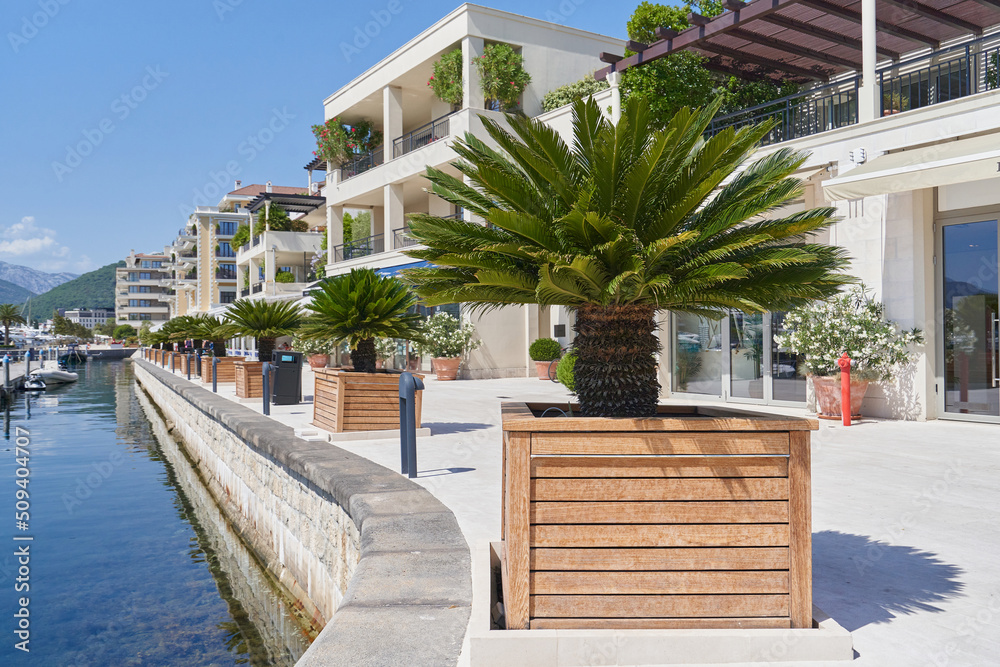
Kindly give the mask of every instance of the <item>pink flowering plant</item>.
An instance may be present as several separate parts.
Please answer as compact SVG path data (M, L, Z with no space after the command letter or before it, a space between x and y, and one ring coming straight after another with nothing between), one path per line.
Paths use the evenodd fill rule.
M335 117L320 125L312 125L312 130L317 142L317 149L313 154L328 162L338 163L354 155L369 153L382 143L383 136L381 132L375 129L371 121L363 120L350 125L345 124L340 121L339 117Z
M457 48L441 56L433 65L433 76L428 80L427 84L439 99L450 104L461 104L463 100L462 48Z
M492 44L485 47L481 57L473 58L473 64L478 70L482 90L488 102L487 106L503 112L516 108L521 95L532 79L523 67L523 57L508 44Z

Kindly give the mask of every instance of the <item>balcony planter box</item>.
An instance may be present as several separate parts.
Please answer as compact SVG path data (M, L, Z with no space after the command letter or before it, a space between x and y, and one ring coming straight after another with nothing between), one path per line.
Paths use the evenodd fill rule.
M182 353L178 355L180 358L175 362L176 368L180 370L180 372L186 376L188 373L188 363L189 357L187 353ZM198 359L197 355L192 353L191 356L191 374L195 376L196 372L195 368Z
M263 398L263 379L262 368L264 362L258 361L244 361L235 362L235 372L236 394L238 398Z
M332 368L320 368L314 370L314 425L325 430L336 433L356 431L395 430L399 428L399 373L391 371L376 373L364 373ZM417 428L421 426L422 391L417 391L415 404ZM415 373L415 377L424 377Z
M815 420L705 407L661 406L657 418L541 417L548 407L567 408L563 405L507 403L503 405L502 531L504 547L502 588L508 629L808 628L812 626L811 560L810 431L819 428Z
M216 370L218 376L217 383L228 383L235 382L235 362L243 360L243 357L218 357L219 361ZM209 356L204 356L201 360L201 374L202 382L210 385L212 381L213 363L213 357Z

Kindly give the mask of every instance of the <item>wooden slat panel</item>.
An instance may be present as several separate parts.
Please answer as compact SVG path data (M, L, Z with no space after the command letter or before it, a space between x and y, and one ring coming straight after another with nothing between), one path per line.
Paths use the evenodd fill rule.
M790 628L790 623L787 617L759 618L749 617L747 618L696 618L672 619L630 618L626 619L604 618L546 618L532 619L530 625L532 629L695 629L739 628L743 629Z
M563 549L537 548L531 549L530 570L579 571L647 571L756 570L787 570L789 566L789 549L785 547L756 547L752 548L679 548Z
M722 455L788 455L788 433L723 433L690 432L684 433L539 433L532 436L532 455Z
M786 477L788 468L788 459L784 457L592 457L533 457L531 463L533 477L545 478L549 477L612 478L627 477L631 478L646 477L660 478L681 477Z
M530 433L505 433L505 446L508 465L504 497L506 504L505 513L506 521L505 550L508 568L508 580L507 589L509 597L504 601L508 629L527 629L529 621L529 587L530 565L529 532L529 483Z
M674 479L644 479L532 479L532 501L629 501L720 500L788 500L788 480L783 478Z
M398 419L399 412L398 405L393 408L356 407L352 407L352 403L348 402L348 407L344 410L345 417L349 417L368 416L377 418L382 417Z
M789 528L787 524L740 524L676 525L532 525L531 530L531 546L538 547L675 547L722 546L735 547L787 546L789 542Z
M531 595L531 617L613 617L624 618L657 616L672 617L717 617L720 609L724 609L729 617L750 617L787 616L789 612L789 597L785 595L658 595Z
M710 501L706 502L549 502L531 503L531 524L607 524L612 523L635 524L668 524L672 523L693 524L718 523L784 523L788 521L788 501L722 502Z
M791 616L792 627L801 628L812 628L812 584L811 511L811 489L810 432L791 432L791 454L789 476L791 496L789 508L791 530L790 537Z
M597 595L638 594L788 594L789 588L788 571L703 571L655 572L542 572L531 572L531 594L582 594Z

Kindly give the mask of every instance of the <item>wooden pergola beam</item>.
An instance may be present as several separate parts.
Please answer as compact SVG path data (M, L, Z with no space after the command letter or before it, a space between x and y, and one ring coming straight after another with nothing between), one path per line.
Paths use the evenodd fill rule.
M882 20L876 19L876 30L914 42L924 44L936 49L940 47L940 42L932 37L907 28L900 27ZM799 3L813 8L823 12L852 22L858 25L862 23L861 13L824 0L799 0Z
M731 67L723 64L714 62L710 59L705 61L704 66L707 69L725 74L731 75L746 80L775 82L774 78L755 72L745 71L735 67Z
M822 28L778 14L772 14L761 19L770 23L796 32L813 36L823 40L842 45L862 52L863 46L861 40L833 31ZM878 53L897 61L902 56L899 52L878 45L876 49ZM999 2L1000 0L987 0Z
M713 35L724 33L739 24L777 12L782 8L796 3L801 0L772 0L768 2L754 2L735 12L726 12L710 21L706 25L692 27L682 32L672 39L665 39L653 44L644 53L638 53L610 66L597 71L593 76L598 80L604 80L610 71L622 71L633 66L661 58L675 51L698 44Z
M598 57L600 61L610 64L613 64L622 60L623 56L605 52L601 52Z
M1000 10L1000 0L973 0L983 6L994 9Z
M804 68L748 53L711 43L701 43L695 48L728 57L738 62L742 61L785 72L808 79L825 81L829 80L829 75Z
M751 31L737 28L729 31L728 35L783 52L793 54L822 62L835 67L837 66L858 69L862 66L860 59L851 59L837 56L772 37L768 37Z
M916 1L917 0L880 0L888 4L901 8L923 17L978 35L982 35L984 29L979 25L954 16L942 11Z

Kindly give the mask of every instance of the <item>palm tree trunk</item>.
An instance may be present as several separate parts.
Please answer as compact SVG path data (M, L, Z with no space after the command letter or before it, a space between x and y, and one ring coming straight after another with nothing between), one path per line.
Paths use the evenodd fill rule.
M212 352L213 356L220 357L225 357L227 353L226 348L226 344L225 340L216 340L211 342Z
M268 337L257 339L258 361L266 362L270 362L275 345L276 338Z
M373 338L370 338L359 341L356 349L352 350L350 354L353 367L355 371L360 372L372 373L376 372L376 355L375 342Z
M577 308L574 347L578 355L574 371L576 392L579 397L582 415L600 417L655 417L660 388L657 376L656 354L659 349L659 341L655 334L654 307L649 305L626 305L594 306L588 305Z

